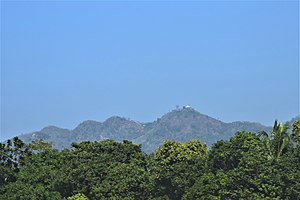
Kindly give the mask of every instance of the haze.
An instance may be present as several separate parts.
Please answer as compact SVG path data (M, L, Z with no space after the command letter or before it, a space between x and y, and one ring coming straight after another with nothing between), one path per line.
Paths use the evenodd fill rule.
M151 121L177 106L190 105L201 112L226 122L237 121L256 121L271 126L275 119L287 121L299 114L299 1L279 2L274 1L252 2L222 1L208 2L76 2L41 2L1 1L1 141L19 134L38 130L50 124L66 128L73 128L83 120L91 119L101 121L113 115L122 116L144 122Z

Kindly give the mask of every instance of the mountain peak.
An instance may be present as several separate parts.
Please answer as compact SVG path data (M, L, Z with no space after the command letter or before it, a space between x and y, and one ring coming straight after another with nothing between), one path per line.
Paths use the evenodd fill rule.
M91 125L99 125L102 123L97 121L91 120L86 120L82 122L75 128L82 127L83 127Z
M159 121L172 120L180 119L187 122L191 121L190 122L197 120L196 121L200 123L217 124L221 124L225 123L221 121L201 113L193 108L189 106L183 106L182 108L178 108L171 111L162 116L161 120Z
M130 120L123 117L117 116L113 116L109 118L104 121L104 123L110 123L121 122L130 121Z
M45 127L39 131L42 132L55 132L63 130L67 130L68 129L64 129L56 126L50 125L46 127Z
M137 144L142 144L142 149L146 152L152 152L165 140L176 140L181 142L188 141L192 139L198 139L208 144L208 146L217 141L223 139L227 139L238 131L248 131L255 132L263 130L267 131L271 128L256 123L242 122L226 123L206 115L199 112L191 106L186 105L182 107L178 107L159 118L154 122L143 123L118 116L114 116L109 118L103 122L88 120L82 122L73 130L64 129L54 126L50 126L46 127L40 131L20 136L26 143L30 142L34 139L42 139L53 142L56 148L61 149L70 147L72 142L89 141L97 141L107 139L113 139L117 141L130 140Z
M88 133L92 133L95 132L99 132L99 128L100 130L101 128L102 123L97 121L89 120L85 120L87 121L84 121L77 126L73 131L73 132L78 133L84 133L86 134L87 132L86 131L88 130Z

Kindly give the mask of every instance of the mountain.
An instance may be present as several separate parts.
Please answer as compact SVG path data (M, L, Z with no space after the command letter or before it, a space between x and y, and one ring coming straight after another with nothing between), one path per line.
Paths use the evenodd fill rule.
M33 140L37 140L42 139L46 141L53 142L55 148L60 149L69 148L70 146L70 140L72 137L72 131L65 129L53 126L48 126L38 131L34 132L18 136L20 138L26 143L29 143L33 141Z
M238 131L249 131L256 132L264 130L265 131L269 131L272 129L257 123L245 122L241 122L225 123L221 121L200 113L192 108L184 108L182 109L177 109L162 116L162 117L152 124L152 128L143 135L133 140L133 142L138 144L142 144L142 149L146 152L151 152L157 148L158 146L162 144L164 140L175 140L180 142L184 142L188 141L192 139L198 139L206 143L210 147L211 145L219 140L227 140L232 136Z
M210 146L217 141L222 139L224 140L228 139L238 131L246 131L257 132L263 130L269 132L271 128L258 123L246 122L238 122L226 123L203 114L190 107L186 106L182 108L174 110L164 115L153 122L143 123L116 116L108 118L105 122L100 122L89 120L82 122L73 130L64 129L53 126L46 127L39 131L18 136L25 142L28 143L37 139L41 139L53 142L55 148L60 149L69 148L72 142L88 141L97 141L107 139L112 139L117 141L130 140L137 144L141 144L144 151L148 153L153 152L158 146L162 144L164 140L176 140L181 142L188 141L192 139L199 139L206 143Z
M300 115L299 115L295 117L291 119L292 120L285 122L291 127L293 123L297 120L300 120Z

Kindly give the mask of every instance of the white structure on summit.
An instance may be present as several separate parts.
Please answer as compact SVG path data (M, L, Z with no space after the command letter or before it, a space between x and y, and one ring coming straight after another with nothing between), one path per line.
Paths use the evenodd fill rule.
M188 109L192 107L188 105L187 105L182 107L184 108L182 109Z

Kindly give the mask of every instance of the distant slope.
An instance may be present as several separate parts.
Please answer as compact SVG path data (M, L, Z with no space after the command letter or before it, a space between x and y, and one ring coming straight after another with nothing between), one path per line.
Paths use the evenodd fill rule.
M113 139L117 141L130 140L138 144L142 144L142 149L148 153L153 152L158 146L162 144L164 140L176 140L181 142L193 139L199 139L207 143L209 146L219 140L223 139L225 140L231 137L236 131L247 131L256 132L264 130L265 131L270 131L271 127L264 126L258 123L244 122L238 122L226 123L203 114L189 107L174 110L164 115L156 121L148 123L142 123L120 117L111 117L102 123L100 122L90 120L82 122L73 130L64 129L53 126L49 126L39 131L18 136L27 143L37 139L42 139L53 142L55 144L55 148L60 149L69 148L72 142L77 142L90 140L91 141L95 140L97 141L105 139Z
M46 141L53 142L55 148L60 149L69 148L70 146L70 141L72 140L71 131L67 129L63 129L58 127L52 126L48 126L42 129L42 130L26 134L18 136L20 138L26 143L29 143L33 141L33 140L37 140L42 139Z
M296 120L300 120L300 115L297 116L293 118L289 121L286 122L289 126L291 129L293 124Z
M132 141L138 144L142 144L142 149L146 152L153 152L156 148L162 144L164 140L174 140L182 142L191 140L192 139L198 139L207 143L209 147L214 143L219 140L226 140L233 136L235 132L240 131L249 131L256 132L264 130L265 131L269 131L272 129L257 123L245 122L241 122L225 123L203 114L197 111L192 108L176 109L166 114L160 119L152 124L153 128L148 131L143 135Z

